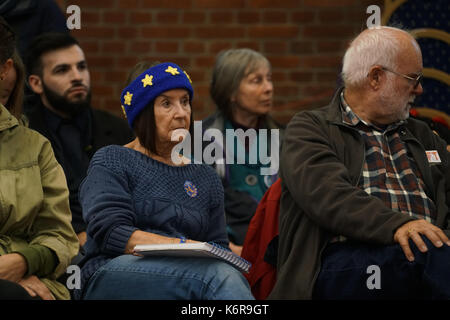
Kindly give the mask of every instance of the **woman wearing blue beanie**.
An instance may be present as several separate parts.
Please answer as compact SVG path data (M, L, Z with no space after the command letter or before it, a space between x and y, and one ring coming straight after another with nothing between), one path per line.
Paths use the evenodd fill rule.
M80 187L80 201L82 205L84 218L88 224L87 231L86 256L82 264L81 289L74 294L80 299L253 299L247 282L241 273L231 265L216 259L169 257L140 257L133 254L134 246L140 244L193 242L198 241L213 242L228 248L223 202L223 190L221 182L214 170L204 164L191 164L188 159L180 155L180 161L173 162L172 149L179 141L172 141L172 135L179 131L189 132L192 128L192 106L193 91L189 75L174 63L160 63L144 71L123 90L120 103L137 138L126 146L111 145L98 150L91 161L87 176Z

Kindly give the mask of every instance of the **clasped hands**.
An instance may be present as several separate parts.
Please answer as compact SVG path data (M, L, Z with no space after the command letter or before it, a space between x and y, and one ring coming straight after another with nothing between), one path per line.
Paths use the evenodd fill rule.
M27 264L25 258L21 255L17 253L9 253L11 254L0 255L0 279L8 280L17 283L23 287L32 297L38 296L44 300L55 300L53 295L43 282L39 280L39 278L34 275L29 276L25 276L27 269Z
M409 244L410 237L421 253L425 253L428 249L421 236L421 235L425 236L432 242L435 247L441 247L445 244L450 246L450 241L443 231L439 228L430 223L422 219L410 221L404 224L397 229L394 235L394 241L400 245L406 257L410 262L414 261L414 256Z

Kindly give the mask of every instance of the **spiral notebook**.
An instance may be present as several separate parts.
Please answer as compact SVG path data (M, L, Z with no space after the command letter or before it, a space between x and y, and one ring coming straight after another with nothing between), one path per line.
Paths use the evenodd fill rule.
M203 242L199 243L189 243L167 244L159 244L137 245L135 246L134 251L139 254L146 256L162 256L167 255L171 256L194 257L211 257L224 260L239 269L240 271L248 273L251 266L251 263L232 252L212 242Z

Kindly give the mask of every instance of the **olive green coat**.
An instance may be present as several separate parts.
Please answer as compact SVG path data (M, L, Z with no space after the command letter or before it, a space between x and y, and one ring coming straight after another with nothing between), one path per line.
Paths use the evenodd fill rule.
M48 140L38 133L19 124L16 118L12 116L4 106L0 104L0 255L16 251L32 244L37 244L48 247L55 252L59 262L53 274L41 279L57 299L69 299L70 295L65 286L55 280L65 272L73 257L77 254L79 246L76 235L71 225L71 214L69 206L68 191L64 173L54 156L51 146Z

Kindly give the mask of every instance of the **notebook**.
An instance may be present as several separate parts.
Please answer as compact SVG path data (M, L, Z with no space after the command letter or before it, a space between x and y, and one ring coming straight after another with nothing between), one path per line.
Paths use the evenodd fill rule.
M159 244L137 245L135 246L134 251L139 254L146 256L163 256L165 255L187 257L211 257L223 260L231 264L241 271L248 273L251 266L251 263L232 252L212 242L201 242L199 243L188 243L166 244Z

